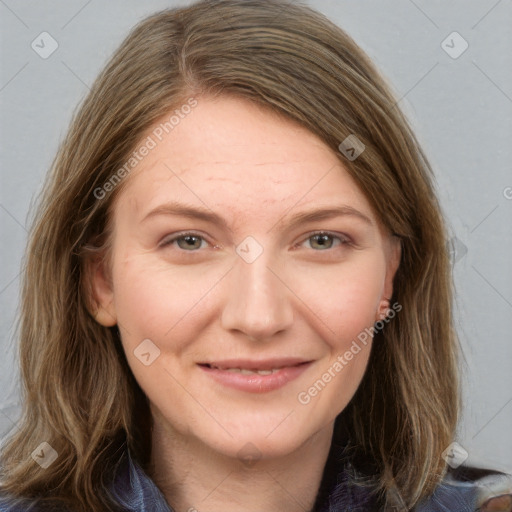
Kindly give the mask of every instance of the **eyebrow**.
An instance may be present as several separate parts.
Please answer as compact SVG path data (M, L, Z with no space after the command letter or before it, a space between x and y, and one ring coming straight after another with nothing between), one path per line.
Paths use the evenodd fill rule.
M223 227L229 229L227 221L218 214L207 208L199 207L173 201L160 205L146 214L140 222L144 222L148 219L160 215L170 215L179 216L206 221ZM375 223L369 217L358 210L348 205L337 205L328 207L321 208L300 212L292 216L286 221L290 229L304 223L322 220L326 220L341 216L350 216L361 220L372 227Z

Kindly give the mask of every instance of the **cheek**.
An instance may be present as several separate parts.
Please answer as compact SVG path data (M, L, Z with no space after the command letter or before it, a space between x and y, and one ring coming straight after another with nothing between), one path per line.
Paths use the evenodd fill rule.
M169 301L169 297L164 292L165 288L156 280L153 272L147 267L138 266L132 262L127 262L122 265L114 277L115 307L120 330L125 334L124 338L129 339L131 343L135 342L139 339L150 338L164 327L161 312L163 305L167 303L171 308L177 303ZM167 323L172 317L172 311L168 311ZM172 294L173 290L169 288L168 293Z
M383 287L384 277L384 265L378 255L372 257L360 258L346 264L327 266L309 272L298 273L294 290L305 306L304 311L308 311L307 315L325 340L336 350L341 350L364 329L373 326Z
M181 269L177 272L171 272L165 262L153 261L145 256L141 255L129 259L120 264L114 274L115 306L120 331L127 351L131 351L145 339L150 339L167 352L172 345L172 352L178 355L187 344L195 329L199 327L203 300L219 280L218 272L202 273L197 269Z
M212 283L187 279L186 273L172 273L161 265L141 256L127 260L120 264L114 274L115 306L122 343L129 365L138 383L148 396L158 401L158 397L170 386L168 393L175 395L180 392L179 387L172 387L173 380L165 370L171 368L173 376L183 381L181 360L183 354L200 329L199 322L194 321L200 312L200 300L212 286Z
M303 295L314 314L309 315L309 322L322 340L326 349L324 357L297 396L298 402L308 410L312 416L317 416L324 422L333 420L346 406L355 394L367 367L373 339L373 329L377 307L381 297L383 280L382 267L377 259L373 259L366 265L348 265L337 272L317 273L314 281L317 286L313 287L308 286L312 276L302 280Z

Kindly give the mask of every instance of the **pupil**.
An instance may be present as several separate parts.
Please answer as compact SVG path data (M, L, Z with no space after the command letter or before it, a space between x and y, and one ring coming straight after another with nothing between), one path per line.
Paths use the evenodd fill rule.
M188 235L190 236L186 236L183 238L188 246L190 247L194 247L194 241L197 241L198 238L196 236L192 236Z
M316 240L319 245L323 247L326 247L326 242L328 246L328 242L330 235L315 235Z

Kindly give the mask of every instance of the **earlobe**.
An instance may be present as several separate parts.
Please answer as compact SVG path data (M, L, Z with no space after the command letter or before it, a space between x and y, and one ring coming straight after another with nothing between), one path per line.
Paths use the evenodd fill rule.
M375 321L378 321L383 320L387 317L389 313L390 303L389 299L384 299L380 301L380 302Z
M95 313L94 317L98 323L106 327L110 327L117 324L117 320L115 315L111 312L113 308L110 307L107 309L100 305L98 305Z
M105 270L104 260L98 255L93 258L89 258L86 264L86 282L88 283L87 304L88 310L98 323L109 328L117 324L117 318L115 309L113 287L109 275Z

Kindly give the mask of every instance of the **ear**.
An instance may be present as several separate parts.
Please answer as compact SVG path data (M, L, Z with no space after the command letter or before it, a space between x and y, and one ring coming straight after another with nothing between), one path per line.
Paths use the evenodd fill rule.
M107 269L104 259L99 255L95 254L88 257L85 263L85 274L87 286L87 308L89 312L96 320L100 324L104 326L109 327L116 325L117 321L117 317L115 309L112 281L109 269Z
M393 282L395 275L400 263L402 251L400 237L396 236L391 236L388 240L386 254L387 261L386 266L386 273L384 283L383 291L379 308L377 315L377 320L381 320L386 317L388 313L388 309L390 305L389 301L393 294Z

